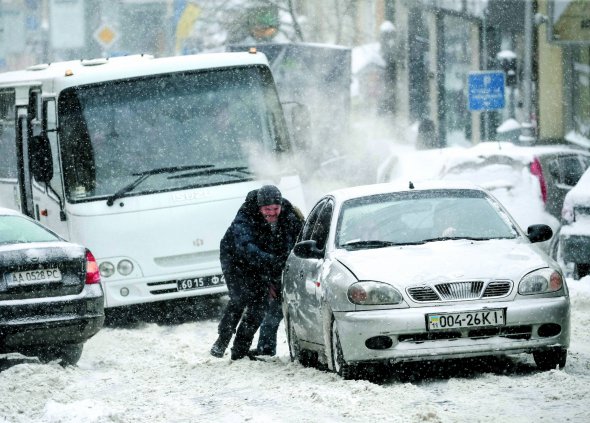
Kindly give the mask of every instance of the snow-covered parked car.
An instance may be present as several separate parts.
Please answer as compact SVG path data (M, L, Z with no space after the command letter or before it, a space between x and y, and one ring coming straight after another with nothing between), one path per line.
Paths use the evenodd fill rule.
M562 261L567 266L570 262L573 266L573 276L575 280L590 275L590 168L583 175L578 182L575 187L568 192L565 198L562 211L562 225L558 236L555 237L552 243L551 252L554 258Z
M484 142L448 158L439 177L446 180L467 180L477 184L491 192L510 212L523 227L527 227L532 218L536 222L550 224L556 231L565 195L577 182L586 169L590 166L590 152L567 145L550 145L520 146L505 142ZM545 212L550 216L544 216Z
M283 309L290 353L293 360L310 363L317 359L345 378L354 377L358 365L524 353L532 353L537 366L543 370L565 365L570 333L570 305L568 289L560 267L535 244L549 239L553 233L548 225L532 225L524 233L502 205L486 192L473 184L436 182L420 182L396 190L391 183L335 190L319 200L310 213L283 273Z
M396 151L383 160L379 168L377 182L418 181L432 179L438 179L454 181L467 181L477 184L490 192L505 206L521 227L525 228L533 223L546 223L556 232L559 228L559 218L565 195L575 184L590 164L590 152L567 144L520 146L507 142L484 142L471 147L450 147L421 151ZM548 251L549 243L544 243L543 248Z
M0 353L19 353L36 356L43 362L60 360L62 365L75 365L81 356L84 343L101 329L104 321L104 298L98 265L91 252L82 246L68 242L39 223L16 211L0 207Z

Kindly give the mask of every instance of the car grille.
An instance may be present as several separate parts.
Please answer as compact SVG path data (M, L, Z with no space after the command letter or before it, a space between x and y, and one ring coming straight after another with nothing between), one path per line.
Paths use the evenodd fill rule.
M435 284L433 287L429 286L420 286L408 288L407 293L415 302L433 302L452 301L471 300L483 298L496 298L505 296L510 293L512 286L512 281L490 281L487 285L482 281L462 281L460 282L450 282Z

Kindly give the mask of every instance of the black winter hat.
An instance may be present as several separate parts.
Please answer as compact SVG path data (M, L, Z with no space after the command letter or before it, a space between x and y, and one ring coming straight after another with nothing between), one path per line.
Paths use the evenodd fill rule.
M278 204L278 205L282 204L282 195L280 191L276 186L272 185L265 185L258 190L257 197L257 203L259 207L270 205Z

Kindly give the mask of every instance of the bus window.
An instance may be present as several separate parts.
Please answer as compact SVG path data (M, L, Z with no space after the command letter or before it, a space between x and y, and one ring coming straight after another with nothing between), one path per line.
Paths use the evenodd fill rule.
M17 174L15 119L15 95L14 91L0 91L0 178L17 179Z
M94 192L95 186L95 165L93 157L93 152L86 123L82 114L82 107L75 94L75 91L65 91L59 100L67 105L62 115L61 125L59 129L61 140L61 151L63 163L63 172L66 194L68 198L84 197Z
M68 198L73 201L110 196L137 179L142 173L187 166L202 166L205 170L173 175L164 171L155 172L136 187L134 193L147 193L239 182L253 178L249 171L251 158L259 157L259 151L288 150L288 142L280 107L268 69L263 67L248 67L177 73L108 82L67 89L61 94L58 105L63 168Z

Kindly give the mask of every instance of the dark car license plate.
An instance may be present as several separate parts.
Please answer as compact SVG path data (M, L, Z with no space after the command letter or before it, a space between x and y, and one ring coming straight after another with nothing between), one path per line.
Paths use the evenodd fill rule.
M214 286L223 285L225 284L225 279L223 275L216 275L183 279L177 280L177 287L178 291L190 290Z
M59 282L63 279L60 270L57 268L50 268L48 269L39 269L9 273L4 277L9 288L10 287L43 283Z

